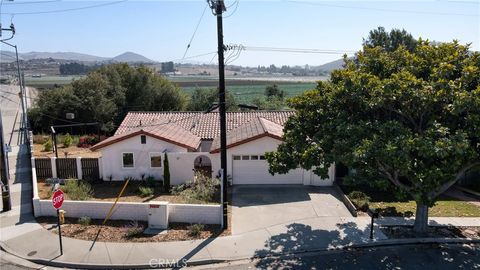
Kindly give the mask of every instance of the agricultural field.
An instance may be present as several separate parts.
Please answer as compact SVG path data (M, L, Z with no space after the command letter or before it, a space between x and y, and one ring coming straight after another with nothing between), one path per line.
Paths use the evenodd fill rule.
M52 88L56 85L60 86L65 85L70 83L74 80L83 77L82 75L68 76L63 76L57 75L55 76L46 76L38 77L26 76L25 78L25 82L26 86L29 86L38 88L43 89L48 88Z
M264 96L266 86L274 83L278 85L280 89L286 91L286 97L292 97L300 94L307 90L315 89L316 83L298 83L268 82L268 84L251 84L247 82L243 85L230 85L227 81L226 86L227 90L231 92L234 96L237 103L250 104L254 98ZM187 94L191 95L196 88L210 88L208 87L198 87L191 86L187 87L181 87ZM209 87L217 87L215 85Z

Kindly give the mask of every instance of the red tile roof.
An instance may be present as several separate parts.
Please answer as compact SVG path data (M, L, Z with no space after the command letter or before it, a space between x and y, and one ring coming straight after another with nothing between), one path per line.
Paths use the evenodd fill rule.
M220 131L219 120L219 116L218 112L205 113L201 112L129 112L117 130L115 135L119 135L125 133L130 132L141 127L157 127L159 128L165 125L174 123L179 126L204 140L212 140L220 135ZM260 117L283 127L289 116L293 115L293 111L254 111L250 112L227 112L227 132Z
M242 125L234 129L227 132L227 148L229 148L266 136L272 137L281 140L283 133L283 126L273 122L261 117L257 117L249 122ZM220 148L220 138L218 137L213 140L211 148L212 153L218 152Z
M174 123L170 123L157 126L148 126L142 127L132 128L125 132L113 136L91 147L91 150L95 151L99 149L115 143L138 135L146 135L184 147L188 149L195 150L199 147L200 143L200 137L193 134L189 131Z

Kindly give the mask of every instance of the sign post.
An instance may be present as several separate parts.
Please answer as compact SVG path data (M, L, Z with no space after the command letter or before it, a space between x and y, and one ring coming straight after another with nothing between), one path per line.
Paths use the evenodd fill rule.
M53 207L57 210L57 222L59 238L60 250L61 255L63 255L63 249L61 231L61 226L59 209L60 209L63 203L65 197L63 191L59 189L57 189L53 195L52 199L52 203Z

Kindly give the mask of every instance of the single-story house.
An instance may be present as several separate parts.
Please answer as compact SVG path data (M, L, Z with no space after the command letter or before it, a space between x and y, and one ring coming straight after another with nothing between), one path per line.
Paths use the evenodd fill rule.
M198 112L129 112L113 136L93 146L92 150L101 152L101 161L102 179L107 180L122 180L129 176L138 179L151 176L161 180L163 176L163 160L168 153L170 173L172 186L193 180L195 170L217 175L220 168L219 114L215 112L208 113ZM227 112L227 173L232 185L253 184L292 184L315 185L332 185L335 174L334 165L330 169L328 179L321 179L312 172L301 169L293 170L286 174L276 174L272 176L268 171L268 164L265 158L265 152L274 151L282 141L283 126L293 111L253 111L251 112Z

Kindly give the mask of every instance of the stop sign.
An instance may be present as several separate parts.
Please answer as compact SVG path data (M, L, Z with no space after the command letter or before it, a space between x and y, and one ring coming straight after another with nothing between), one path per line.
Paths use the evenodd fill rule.
M62 190L58 189L53 195L52 200L53 207L56 209L58 209L62 206L64 199L64 194Z

